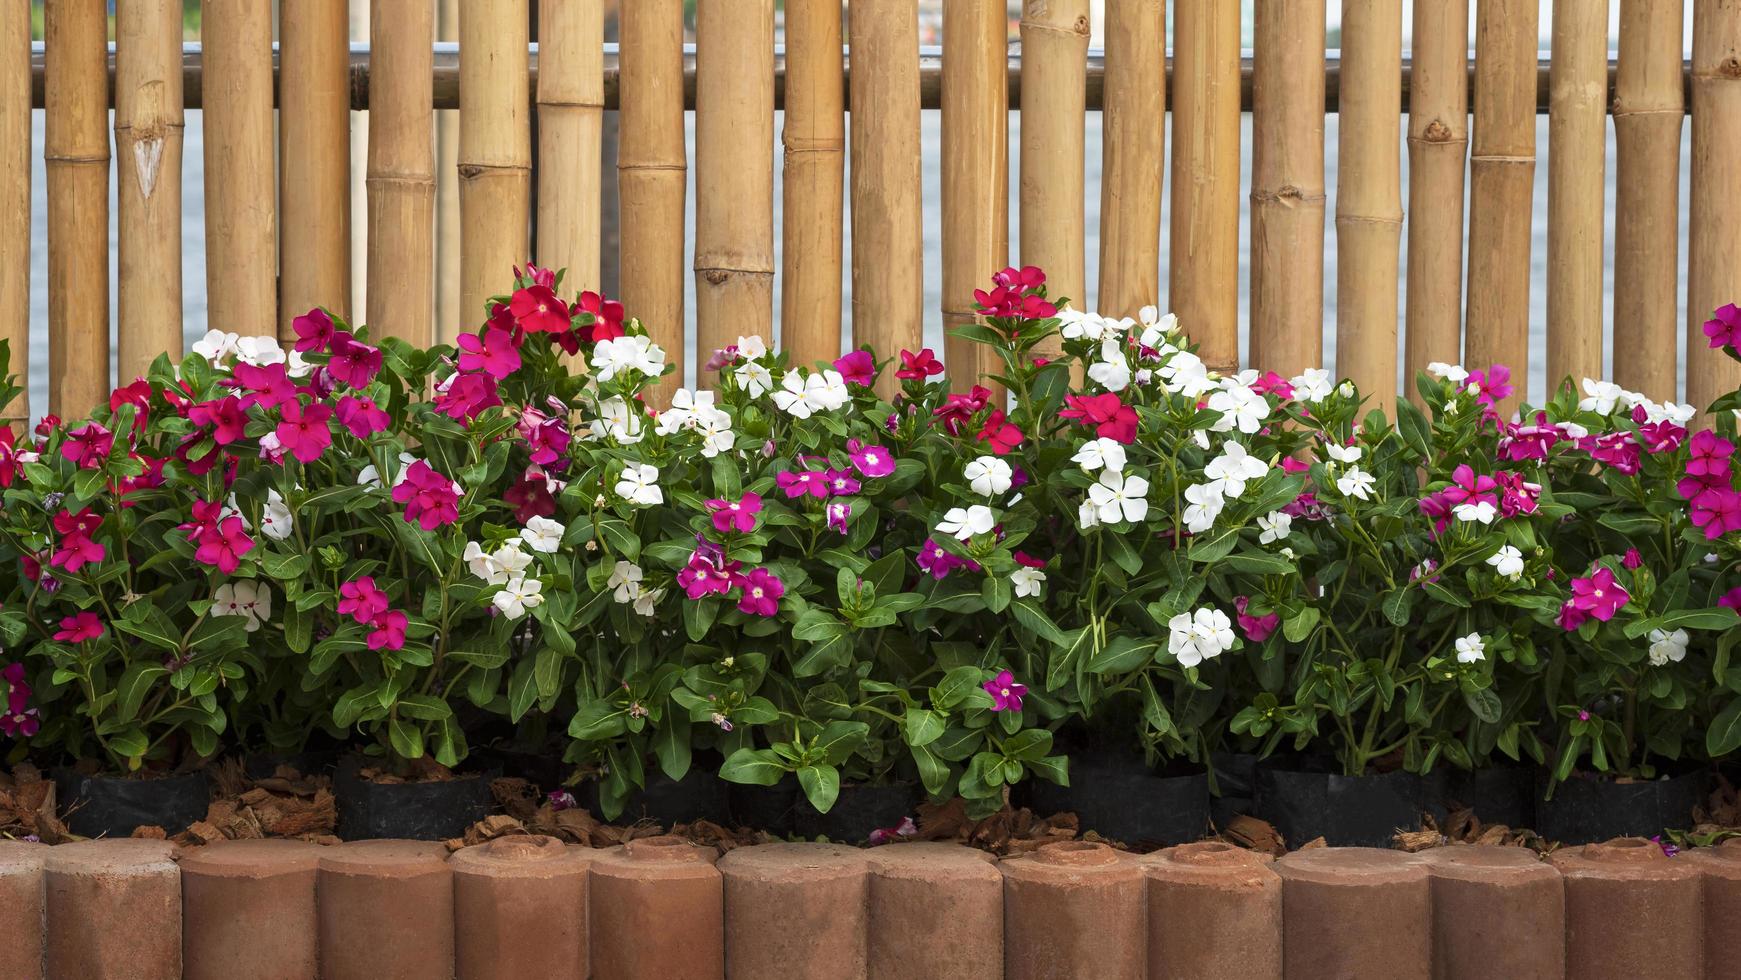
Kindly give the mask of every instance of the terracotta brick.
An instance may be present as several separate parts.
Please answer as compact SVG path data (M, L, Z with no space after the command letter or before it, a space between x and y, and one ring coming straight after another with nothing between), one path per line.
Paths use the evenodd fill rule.
M1434 928L1435 977L1439 980L1483 980L1497 976L1522 980L1558 980L1566 975L1563 943L1542 939L1565 935L1565 895L1560 873L1531 850L1516 847L1452 846L1431 849L1420 854L1429 869Z
M315 975L318 967L318 922L316 908L316 865L322 849L317 845L289 840L226 841L181 852L184 975L191 980L249 977L253 980L295 980Z
M51 978L132 978L136 980L175 980L181 976L181 876L173 858L174 846L163 840L107 839L53 846L44 864L47 917L45 972Z
M1741 957L1732 952L1736 924L1741 922L1741 839L1730 839L1720 846L1685 851L1677 859L1697 868L1703 876L1704 932L1703 945L1706 951L1706 980L1741 980Z
M1697 977L1703 975L1703 943L1702 878L1698 866L1665 855L1658 845L1642 838L1619 838L1612 841L1556 851L1550 859L1564 876L1566 899L1566 974L1584 980L1601 980L1644 977Z
M1084 977L1099 980L1139 980L1146 972L1146 883L1143 867L1135 858L1102 844L1080 841L1050 843L1029 855L1003 861L1005 912L1005 976L1011 980L1067 980Z
M995 859L985 851L956 844L914 841L869 849L869 980L997 980L1003 976L1004 881Z
M1282 977L1282 885L1269 856L1217 841L1204 841L1166 849L1140 858L1148 880L1148 976L1153 980L1262 980Z
M594 980L720 980L724 977L723 888L720 873L714 866L714 849L696 847L677 837L653 837L629 842L625 847L604 852L594 860L590 879L589 932Z
M452 976L454 960L454 908L453 883L445 846L435 842L375 840L351 842L324 849L318 861L319 939L324 980L416 980Z
M19 841L0 841L0 921L4 936L0 940L0 977L34 980L43 976L44 891L43 868L49 848L43 844Z
M1290 977L1390 980L1428 980L1431 976L1431 920L1428 878L1425 863L1401 851L1353 847L1303 850L1286 855L1274 865L1283 882L1284 948L1285 974Z
M725 907L725 953L727 973L734 977L783 977L795 980L864 980L867 974L868 860L861 849L829 844L779 843L738 849L728 852L716 863L723 880Z
M597 851L546 836L512 836L461 850L451 856L455 917L456 976L461 980L498 980L534 978L541 980L582 980L587 976L589 959L586 927L589 868Z

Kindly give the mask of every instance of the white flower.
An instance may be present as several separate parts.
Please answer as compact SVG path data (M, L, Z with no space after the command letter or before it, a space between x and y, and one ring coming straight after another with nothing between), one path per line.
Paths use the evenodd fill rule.
M981 496L992 496L1007 492L1012 486L1013 469L1007 462L995 456L981 456L969 462L964 469L964 475L974 493Z
M1274 511L1267 515L1258 517L1257 522L1260 529L1260 544L1266 544L1286 539L1291 531L1292 515L1282 511Z
M1583 411L1593 411L1601 415L1610 415L1626 393L1619 385L1610 382L1584 378L1581 385L1587 396L1580 400L1578 407Z
M1654 629L1649 634L1650 644L1648 655L1651 666L1663 666L1670 662L1680 662L1685 658L1689 641L1688 633L1683 629L1676 629L1672 634L1660 629Z
M1427 365L1426 371L1432 376L1439 379L1447 380L1459 385L1468 378L1468 371L1461 366L1449 364L1442 362L1432 362Z
M1121 356L1114 359L1105 359L1090 366L1087 370L1087 377L1108 391L1115 392L1123 391L1130 385L1132 378L1132 371L1127 361Z
M1169 392L1195 399L1217 387L1216 382L1210 378L1206 367L1197 355L1187 352L1178 352L1157 371Z
M589 424L591 436L597 439L610 438L620 445L631 445L639 442L644 437L643 426L644 415L638 404L632 403L619 394L598 402L596 408L598 415Z
M1493 567L1500 576L1514 580L1520 577L1524 569L1524 561L1521 551L1512 545L1507 544L1501 546L1494 554L1486 559L1486 563Z
M1242 496L1246 489L1247 481L1262 479L1271 469L1266 462L1250 455L1242 444L1230 441L1223 446L1222 455L1210 461L1205 468L1205 476L1223 483L1225 497L1236 498Z
M841 408L851 400L851 393L843 376L839 371L830 369L812 375L806 380L805 397L817 409L831 411Z
M281 541L290 537L293 532L293 518L290 510L279 493L274 489L269 489L266 503L262 511L261 530L268 538Z
M798 371L788 371L782 379L780 388L774 391L773 399L777 408L799 419L808 419L815 408L805 397L805 380Z
M287 356L280 346L276 338L268 336L251 336L236 338L235 349L238 362L258 367L264 367L274 364L287 363Z
M1497 510L1492 503L1485 501L1480 501L1473 503L1459 503L1453 509L1453 514L1459 522L1474 523L1491 524L1497 515Z
M268 585L254 580L240 579L222 584L214 590L210 616L246 616L245 632L253 633L271 616L271 591Z
M546 554L553 554L559 549L565 530L564 525L552 519L541 516L532 516L519 535L533 551Z
M202 356L214 366L220 366L232 355L236 353L240 339L237 334L214 329L207 332L202 339L192 345L192 351Z
M485 552L479 542L471 541L467 544L462 556L472 574L488 584L502 584L507 580L507 576L500 568L489 553Z
M542 583L538 579L514 578L505 584L492 600L496 608L511 620L520 618L529 610L543 604Z
M1248 435L1257 434L1270 413L1270 407L1266 399L1247 385L1232 383L1211 394L1207 408L1223 414L1212 426L1213 431L1227 431L1235 429Z
M1109 438L1101 437L1082 445L1072 458L1085 471L1090 472L1102 468L1115 472L1121 472L1126 464L1127 459L1125 447L1117 441Z
M1115 337L1120 323L1093 312L1080 312L1068 306L1058 312L1061 336L1065 339L1084 339L1092 341L1100 341L1110 333Z
M399 465L395 472L393 486L396 487L408 479L409 466L418 459L409 452L401 452L398 457ZM377 469L372 463L363 467L358 474L358 484L372 488L381 488L381 479Z
M1485 648L1484 641L1478 633L1472 633L1459 638L1455 641L1456 656L1458 663L1469 664L1480 662L1485 659Z
M661 376L665 366L665 352L644 335L626 336L601 340L596 343L590 362L598 381L607 382L623 371L634 369L650 379Z
M1336 443L1326 443L1327 454L1336 462L1346 464L1358 463L1363 454L1363 448L1356 446L1345 447Z
M1222 485L1219 481L1189 486L1183 493L1187 504L1182 515L1188 530L1194 533L1203 533L1211 529L1225 506L1225 499Z
M665 435L694 426L700 412L712 412L715 408L714 394L710 389L697 392L687 389L680 389L673 393L670 407L659 414L655 429L658 434Z
M1085 500L1079 505L1078 516L1078 524L1081 529L1086 530L1099 526L1101 522L1098 509L1091 501Z
M1010 580L1015 597L1040 597L1043 593L1043 588L1047 578L1044 572L1040 569L1024 566L1018 566L1010 575Z
M505 572L508 579L520 577L532 563L532 557L521 550L521 540L513 539L506 542L493 553L491 557L496 567Z
M938 533L953 535L964 542L976 535L989 532L996 526L996 519L993 511L982 505L974 505L968 508L951 508L936 528Z
M1139 339L1140 346L1158 350L1166 343L1167 339L1178 331L1178 317L1171 313L1160 315L1157 306L1145 306L1139 312L1139 319L1144 327Z
M1197 667L1203 660L1212 658L1231 648L1235 642L1230 620L1224 612L1210 607L1202 607L1191 613L1179 613L1168 620L1169 636L1168 649L1182 667Z
M1313 403L1320 402L1329 396L1335 388L1329 371L1321 368L1311 368L1303 371L1301 375L1291 378L1290 383L1297 400Z
M1149 505L1146 496L1149 489L1149 482L1141 477L1127 476L1121 472L1103 470L1098 482L1088 488L1089 499L1098 508L1100 520L1105 523L1113 523L1122 520L1134 523L1141 521L1146 517Z
M1357 466L1352 466L1343 475L1337 478L1336 483L1338 489L1344 496L1353 497L1363 500L1371 500L1370 494L1376 484L1373 476L1362 470Z
M612 573L605 586L614 590L613 597L617 603L626 604L637 601L641 596L644 573L643 569L631 562L619 560L615 565Z
M759 398L773 387L772 375L767 367L754 361L748 361L738 366L732 373L740 387L744 389L751 398Z
M655 616L657 604L662 600L665 594L665 590L661 588L650 590L642 589L636 598L633 607L636 613L649 618Z
M763 338L757 335L740 336L735 345L740 356L750 360L759 359L767 354L767 347Z
M614 488L617 495L635 504L654 505L662 503L664 499L662 491L657 484L659 473L657 468L648 464L626 465Z
M707 458L713 458L731 449L735 443L735 435L731 427L732 420L729 414L720 409L707 409L697 414L693 428L702 439L701 454Z

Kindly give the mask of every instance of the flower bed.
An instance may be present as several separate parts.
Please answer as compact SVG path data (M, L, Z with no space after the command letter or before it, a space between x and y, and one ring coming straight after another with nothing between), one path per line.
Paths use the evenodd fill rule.
M1171 316L1115 320L1053 304L1039 270L1005 270L979 298L986 321L957 331L996 352L999 390L948 391L933 352L850 353L828 367L795 367L752 336L710 356L700 389L654 398L667 357L620 306L589 293L564 301L558 275L530 268L457 346L418 350L314 310L296 320L294 346L212 332L178 366L163 358L87 420L44 420L26 442L0 433L0 630L14 757L158 777L231 751L361 750L356 770L408 786L560 756L580 793L610 819L660 797L742 800L824 815L849 794L963 799L981 817L1038 781L1173 810L1172 825L1207 822L1207 783L1248 781L1297 844L1323 816L1333 839L1370 832L1333 823L1342 798L1393 830L1438 798L1495 793L1494 808L1578 788L1653 787L1640 830L1685 825L1699 776L1741 744L1741 667L1728 663L1740 626L1733 395L1715 406L1714 430L1689 432L1695 411L1588 380L1508 422L1495 407L1513 397L1506 368L1435 367L1392 421L1324 371L1219 377L1205 369ZM1734 356L1741 311L1726 306L1707 326L1712 345ZM1660 777L1694 774L1679 798Z

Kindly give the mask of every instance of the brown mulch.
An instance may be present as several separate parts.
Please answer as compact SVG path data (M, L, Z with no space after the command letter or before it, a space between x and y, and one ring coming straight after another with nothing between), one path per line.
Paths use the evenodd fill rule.
M492 815L472 825L462 837L448 840L445 845L452 851L502 837L520 835L546 835L571 843L601 848L619 845L631 840L665 834L667 830L653 821L641 821L627 826L601 823L582 807L573 806L558 808L529 780L505 776L492 781L491 789L504 812ZM707 820L671 827L669 833L700 845L717 847L722 854L736 847L770 842L776 839L761 831L727 828Z
M0 774L0 836L12 839L34 839L53 844L75 839L56 814L55 782L45 778L36 767L28 763L18 763L9 774Z
M328 776L306 776L292 767L280 766L271 777L255 780L245 777L240 759L224 759L210 769L215 794L204 819L197 821L172 839L183 845L209 844L224 840L283 838L336 844L337 809Z

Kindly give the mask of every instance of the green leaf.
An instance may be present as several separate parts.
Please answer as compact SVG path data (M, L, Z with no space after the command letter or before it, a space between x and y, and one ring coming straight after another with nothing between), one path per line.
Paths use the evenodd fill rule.
M1316 606L1303 606L1295 613L1286 617L1283 624L1283 635L1289 642L1298 643L1303 642L1312 632L1318 624L1321 614Z
M910 746L910 751L921 780L927 793L934 797L942 794L947 784L949 776L949 767L927 746Z
M1470 709L1480 720L1489 724L1497 724L1502 716L1503 706L1500 698L1490 687L1476 690L1465 690L1464 695L1465 701Z
M115 720L121 723L131 722L136 718L145 697L156 680L167 675L169 670L158 662L135 662L126 669L116 687Z
M1119 673L1140 668L1151 662L1163 647L1163 641L1157 637L1140 639L1122 634L1112 638L1090 658L1085 667L1088 672L1098 674Z
M1672 611L1663 615L1658 621L1660 628L1667 630L1682 628L1696 630L1725 630L1741 624L1741 618L1734 609L1727 607L1713 607L1704 609L1684 609Z
M846 665L851 659L854 643L852 636L843 633L828 640L813 644L792 666L794 676L801 678L819 675Z
M1239 527L1232 527L1212 537L1200 537L1194 538L1186 553L1191 562L1206 563L1217 561L1230 554L1238 542L1239 534Z
M941 737L946 728L945 719L936 712L927 709L913 708L905 712L904 725L904 739L909 746L920 747L927 745Z
M640 549L640 541L626 522L615 518L601 518L596 525L598 534L614 553L627 560L633 562L638 560Z
M820 813L826 813L832 808L838 796L840 779L838 770L832 766L803 766L797 770L798 782L808 801Z
M299 579L306 574L310 566L307 556L300 554L287 555L275 553L267 553L261 556L261 568L269 577L283 581Z
M182 637L164 613L154 605L141 601L115 622L117 628L160 648L174 652L181 652Z
M1395 589L1385 596L1382 606L1383 615L1395 626L1408 626L1410 613L1415 593L1412 588L1407 585Z
M562 655L549 646L539 650L534 659L533 679L539 700L553 698L561 689L563 661Z
M453 716L452 710L444 700L434 696L421 694L401 695L396 704L398 713L410 718L429 721L442 721Z
M668 711L663 721L654 732L653 750L665 775L674 781L683 779L690 769L692 755L691 751L690 734L691 725L686 716L680 713Z
M825 726L814 743L814 748L830 765L841 765L864 741L870 732L868 724L857 721L834 721Z
M744 748L736 751L724 761L719 772L720 778L730 782L751 785L772 786L778 783L789 769L777 754L769 749L751 749Z
M1029 760L1044 758L1051 750L1053 739L1051 731L1041 728L1031 728L1020 731L1003 740L1002 751L1006 758Z
M1728 704L1712 721L1707 733L1706 748L1711 757L1719 758L1741 749L1741 698L1733 698Z
M1060 647L1070 647L1070 642L1056 624L1040 607L1031 596L1012 600L1009 607L1018 623L1042 638Z
M421 758L424 754L424 743L421 729L407 722L395 718L389 721L389 740L393 750L403 758L410 759Z
M569 737L578 741L607 741L622 735L626 730L626 711L606 701L592 701L581 706L570 723L568 730Z
M938 709L945 712L954 710L970 697L973 691L979 688L986 671L971 665L963 665L950 670L944 676L930 691L931 702Z
M509 721L518 722L539 698L535 666L532 661L522 660L516 667L508 681Z

